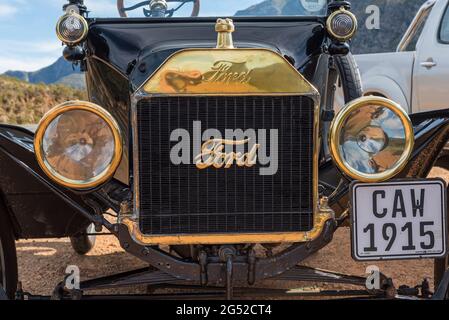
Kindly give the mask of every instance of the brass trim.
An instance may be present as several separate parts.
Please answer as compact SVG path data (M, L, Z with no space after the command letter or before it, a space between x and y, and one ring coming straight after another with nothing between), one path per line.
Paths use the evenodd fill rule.
M343 42L348 40L352 38L356 32L358 28L358 21L355 15L351 12L347 10L343 7L339 8L341 9L335 11L331 14L329 16L326 21L326 28L329 34L335 39ZM349 35L343 37L336 34L332 29L331 23L333 18L340 14L346 14L351 17L354 23L354 25Z
M414 131L413 126L407 114L400 105L386 98L374 96L365 96L352 101L345 106L343 108L336 116L332 122L330 127L329 140L330 152L333 159L342 172L353 179L363 182L381 182L390 179L400 172L407 164L409 158L413 150L414 142ZM397 115L398 115L404 125L406 145L402 155L394 167L384 172L376 174L364 174L354 170L347 166L345 161L341 156L339 151L340 139L340 134L344 123L349 115L358 108L370 104L380 105L390 109Z
M215 29L217 33L217 43L216 48L219 49L233 49L234 47L233 41L232 34L235 30L234 24L232 19L226 18L228 19L224 19L218 18L216 24Z
M222 139L209 139L202 144L200 153L194 157L194 160L197 168L201 170L211 167L218 169L225 168L223 169L228 169L235 165L242 167L253 167L256 163L257 155L257 151L260 147L260 144L255 144L247 153L233 152L227 152L220 146L231 145L246 145L251 139L237 140L239 141ZM224 162L218 162L215 160L224 158ZM206 161L203 161L203 157L210 155Z
M313 229L307 232L286 232L282 233L278 232L272 233L240 233L218 234L210 234L204 235L196 234L192 235L188 234L170 235L146 235L141 232L138 224L131 217L123 217L120 222L128 227L130 234L137 243L145 245L165 245L210 244L226 244L249 243L294 243L312 241L316 239L321 233L326 222L334 217L327 210L314 215L314 225Z
M83 41L87 36L89 30L89 26L87 20L82 16L77 13L73 10L70 11L59 18L56 24L56 34L59 40L63 42L65 44L69 46L72 46L77 44ZM69 41L61 34L59 30L59 26L63 19L67 17L68 16L74 16L80 20L84 27L84 30L82 34L77 40L73 41Z
M78 189L90 189L102 184L112 177L120 163L122 157L123 143L123 137L117 123L110 113L103 108L93 103L85 101L69 101L56 106L47 112L40 121L35 134L34 145L35 155L39 165L49 178L59 184L69 188ZM58 173L48 165L45 159L42 147L43 138L48 125L57 117L62 114L72 110L83 110L91 112L103 119L109 126L114 136L114 156L108 167L96 177L85 181L80 181L66 178Z
M216 95L295 95L318 94L318 90L293 66L282 56L272 50L259 48L252 48L248 49L184 49L171 54L137 91L141 90L147 94L161 96Z
M153 235L143 234L140 229L139 222L139 165L139 155L138 148L136 107L138 100L144 97L152 97L139 91L132 98L132 107L131 111L132 123L133 146L134 200L134 204L132 212L127 211L120 213L118 221L128 227L131 237L138 243L142 245L164 245L197 244L224 244L247 243L274 243L285 242L292 243L310 241L315 239L320 235L327 220L334 219L335 213L326 205L320 204L318 189L318 166L320 146L319 125L320 115L319 94L317 91L312 94L299 94L302 96L307 96L314 100L314 136L313 141L314 145L313 160L313 200L314 206L313 210L314 226L312 230L305 232L286 232L264 233L240 233L196 235L188 235L184 234L174 235ZM234 94L231 96L239 96ZM222 94L226 96L229 94Z
M274 51L266 49L238 49L207 48L203 49L189 49L181 50L171 55L144 83L131 97L131 121L133 148L133 182L134 204L132 212L120 212L118 222L127 226L131 235L135 241L143 245L217 244L250 243L274 243L285 242L290 243L310 241L316 239L322 232L325 222L334 218L334 214L325 201L320 204L318 190L318 166L320 147L319 125L320 117L320 95L317 89L295 68L283 57ZM156 96L199 96L243 96L250 95L265 96L269 95L276 96L306 96L312 99L314 103L313 154L313 211L314 225L312 229L306 232L247 233L155 235L143 234L140 229L139 220L140 201L139 196L139 162L137 120L137 104L140 99ZM228 21L223 19L222 23L217 23L216 30L230 35L235 27ZM177 83L168 85L167 78L167 72L171 72L170 77L174 76L187 77L192 84ZM222 69L216 64L223 61L230 63ZM214 74L217 70L225 72L220 74Z

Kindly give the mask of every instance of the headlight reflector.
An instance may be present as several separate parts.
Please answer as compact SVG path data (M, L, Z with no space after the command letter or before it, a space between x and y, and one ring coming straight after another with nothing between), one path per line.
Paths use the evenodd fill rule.
M400 172L406 164L413 149L414 140L413 127L408 116L402 108L391 100L379 97L362 97L348 104L337 114L330 127L330 149L332 157L340 169L351 178L365 182L376 182L388 180Z
M78 14L72 10L68 13L62 16L58 21L56 27L56 32L58 37L61 41L67 45L72 46L77 44L81 42L86 38L88 31L88 24L84 17Z
M48 176L61 185L76 189L87 189L96 187L112 177L121 160L122 152L122 139L117 123L107 111L97 105L88 102L74 101L57 106L46 114L41 121L36 132L34 144L36 156L40 166Z
M332 13L328 18L326 25L327 25L327 29L330 35L334 38L340 41L346 41L353 37L357 29L357 19L354 14L347 10L342 8Z

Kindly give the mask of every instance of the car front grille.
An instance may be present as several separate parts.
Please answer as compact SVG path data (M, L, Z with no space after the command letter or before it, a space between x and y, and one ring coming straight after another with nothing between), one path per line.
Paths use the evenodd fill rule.
M293 232L310 231L313 226L313 161L314 103L311 98L304 96L246 96L240 97L218 96L202 97L157 97L145 98L137 102L138 179L139 221L142 233L153 235L252 233ZM174 165L170 159L171 148L178 142L169 140L174 129L185 129L193 139L194 134L192 126L193 121L201 121L202 131L213 127L223 133L228 129L278 129L278 171L272 175L260 175L260 163L250 167L240 167L234 164L228 169L207 168L199 171L194 162ZM266 150L271 151L273 147L269 144Z

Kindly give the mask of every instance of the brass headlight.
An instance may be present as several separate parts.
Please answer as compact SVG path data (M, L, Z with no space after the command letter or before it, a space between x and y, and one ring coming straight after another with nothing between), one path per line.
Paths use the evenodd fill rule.
M330 35L337 40L342 41L346 41L353 37L357 30L357 19L354 14L347 10L343 8L337 10L331 14L328 18L326 22L327 30Z
M77 13L75 11L71 10L60 18L57 23L56 28L56 32L59 39L64 43L69 46L73 46L83 41L87 37L89 27L87 22L85 18Z
M414 141L413 127L407 114L399 105L388 99L371 96L357 99L348 104L337 114L330 127L329 145L331 154L335 162L342 172L354 179L366 182L378 182L387 180L393 177L401 171L407 163L413 149Z
M71 101L58 106L46 113L40 122L35 135L34 145L36 157L40 166L51 179L64 186L76 189L88 189L93 188L105 182L113 176L121 160L122 152L122 137L118 125L111 115L104 109L92 103L80 101Z

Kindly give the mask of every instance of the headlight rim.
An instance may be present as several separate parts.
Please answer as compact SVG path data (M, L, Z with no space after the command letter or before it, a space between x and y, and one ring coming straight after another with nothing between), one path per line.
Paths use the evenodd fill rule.
M121 162L123 154L123 136L118 124L111 114L99 105L90 102L74 100L65 102L54 107L45 114L40 121L36 130L34 140L34 146L35 156L40 167L49 178L60 185L71 189L80 190L86 190L93 189L107 182L113 176ZM46 130L53 120L66 112L75 110L81 110L94 113L107 123L114 137L114 155L111 161L105 170L95 177L84 181L71 179L64 177L52 168L45 159L43 148L43 141Z
M387 98L375 96L365 96L352 101L345 105L332 121L329 132L329 147L331 156L339 169L347 176L355 180L367 183L382 182L393 178L405 168L412 153L414 146L414 128L408 115L404 109L397 103ZM340 134L347 117L354 111L362 106L371 104L374 104L386 107L393 111L400 119L404 125L405 137L405 146L402 154L395 166L385 172L374 174L367 174L354 170L350 170L345 160L341 157L339 149L340 141Z
M329 15L326 21L326 29L329 34L335 39L343 42L347 41L353 37L357 31L358 29L358 22L357 18L351 11L347 10L344 8L340 8ZM333 31L332 26L331 24L333 19L340 14L346 14L351 17L354 23L352 30L351 28L351 33L347 36L341 36L337 34Z
M84 40L85 40L88 34L89 30L89 25L86 19L81 15L77 13L73 10L71 10L63 15L59 18L56 24L56 34L59 40L63 42L65 44L69 46L74 46L80 43ZM69 16L74 16L80 20L83 25L84 29L83 33L82 34L79 38L74 41L69 41L66 39L64 37L61 33L59 29L61 29L59 27L62 21Z

